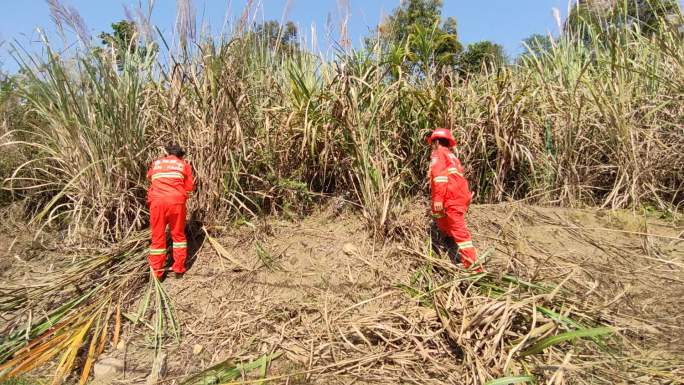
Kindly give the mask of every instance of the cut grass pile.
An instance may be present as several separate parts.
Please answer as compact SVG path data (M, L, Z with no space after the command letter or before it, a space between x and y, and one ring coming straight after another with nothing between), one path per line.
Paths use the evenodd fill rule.
M466 272L433 252L425 236L426 220L419 207L402 218L402 238L379 248L357 218L310 219L295 224L274 220L272 236L264 236L264 228L231 230L229 239L211 232L213 243L207 241L192 269L184 279L165 281L162 286L179 317L180 346L171 325L167 325L161 348L170 358L169 371L163 379L203 383L328 383L333 378L356 379L371 383L394 384L399 378L415 383L494 384L534 379L534 383L563 384L611 384L617 381L656 384L673 383L684 371L681 335L682 316L670 312L682 306L678 293L684 282L682 242L674 239L667 223L646 219L652 235L644 236L610 226L612 214L600 216L590 211L564 211L516 205L474 207L472 223L487 273ZM121 306L121 330L113 322L108 332L107 355L118 354L111 340L115 334L126 343L132 376L145 376L156 353L155 312L139 318L145 304L156 311L154 287L147 290L140 285ZM91 349L86 337L77 356L78 377ZM25 326L29 315L25 311L14 325ZM60 333L46 333L42 341L57 339ZM81 326L72 324L63 327L77 333ZM202 345L202 354L192 352L194 344ZM84 300L84 305L99 302L93 297ZM206 373L196 370L200 366L211 367ZM237 258L247 269L230 261ZM351 240L357 247L342 247ZM312 267L306 256L318 261ZM58 370L58 361L48 366Z

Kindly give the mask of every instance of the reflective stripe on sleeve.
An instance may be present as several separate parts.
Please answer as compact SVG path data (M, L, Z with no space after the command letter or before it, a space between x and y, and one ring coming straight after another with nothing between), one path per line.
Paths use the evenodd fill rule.
M437 176L439 177L436 177L432 180L436 183L448 183L448 177L446 176Z
M463 177L463 174L460 172L459 172L457 168L449 168L448 170L447 168L447 173L450 174L456 174L462 177Z

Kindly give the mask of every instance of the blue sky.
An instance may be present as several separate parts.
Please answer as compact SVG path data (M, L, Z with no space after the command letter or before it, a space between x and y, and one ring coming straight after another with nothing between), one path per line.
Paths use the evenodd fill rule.
M521 51L521 40L533 33L559 33L552 9L558 8L563 16L567 15L570 0L444 0L443 16L454 16L458 22L458 30L461 41L467 44L481 40L490 40L503 45L509 55L514 56ZM316 31L317 49L323 51L328 50L332 41L338 38L341 2L349 4L349 39L357 46L381 18L399 5L400 0L253 0L258 6L256 21L285 18L297 22L301 34L311 43L312 29ZM37 27L44 29L49 36L56 36L46 0L4 0L0 14L0 42L5 41L0 48L0 68L6 71L13 71L16 67L8 53L8 43L15 40L32 50L39 50ZM78 10L92 34L97 35L100 31L107 30L112 22L125 18L124 5L136 10L140 1L146 4L147 0L60 0L62 4L72 6ZM234 20L240 16L248 0L194 0L199 25L215 34L221 31L225 19ZM167 34L172 33L176 12L176 0L155 0L151 21ZM325 26L333 26L334 34L327 33L331 28Z

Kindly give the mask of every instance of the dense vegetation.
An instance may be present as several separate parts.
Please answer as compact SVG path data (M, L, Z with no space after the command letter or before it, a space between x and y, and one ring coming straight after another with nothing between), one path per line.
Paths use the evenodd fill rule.
M9 377L26 372L61 355L55 382L63 381L81 356L81 383L88 381L90 368L112 334L115 347L122 319L154 329L150 346L158 353L169 340L178 341L181 333L174 317L173 303L158 280L147 280L146 170L166 142L176 141L186 147L198 181L198 192L190 202L193 219L226 223L228 219L274 213L301 214L328 197L341 197L358 207L376 236L393 227L406 202L426 193L427 133L438 125L453 129L477 202L499 202L518 198L537 203L678 211L684 199L684 20L678 7L669 0L611 2L583 1L571 13L558 37L534 35L525 41L527 51L513 60L494 42L483 41L464 47L458 39L456 20L442 17L439 0L411 0L403 3L358 50L342 43L334 58L324 58L306 50L293 23L249 25L249 8L227 36L198 36L191 1L179 1L175 41L167 41L140 12L134 21L117 22L94 43L77 13L54 0L49 1L58 30L76 31L77 49L63 51L45 38L44 55L36 55L15 44L12 51L21 69L16 75L0 77L1 143L0 175L4 180L0 201L23 198L33 222L108 241L109 247L75 257L67 269L53 273L43 282L0 290L0 308L9 318L0 343L0 375ZM427 254L421 236L413 236L416 246L410 253L419 267L408 293L431 303L440 326L428 330L446 330L453 341L461 338L456 329L464 307L450 302L462 295L461 303L485 303L477 313L501 320L501 333L522 337L495 373L490 370L502 356L488 326L468 331L484 343L464 352L472 380L510 374L510 359L533 333L544 335L523 356L518 372L532 373L525 365L544 366L550 356L523 358L548 349L561 358L565 353L554 344L589 337L605 353L602 339L613 325L599 314L605 307L586 304L579 289L571 294L505 274L469 274ZM229 253L205 232L216 252L231 261ZM546 323L543 330L533 327L540 308ZM33 308L40 305L45 317L33 318ZM668 373L647 368L651 375L666 378ZM500 317L503 308L516 310L507 317ZM491 352L484 362L478 348ZM531 375L506 381L532 381ZM548 309L535 305L542 296ZM556 277L567 275L564 264ZM451 294L438 290L448 286Z
M96 229L100 233L118 236L144 223L145 168L163 143L175 139L187 147L199 181L199 191L192 204L199 215L210 218L304 208L320 194L344 194L361 205L370 222L382 228L404 200L423 192L426 151L423 136L436 125L454 129L478 202L528 198L542 202L620 207L651 205L669 211L682 203L684 157L682 153L682 83L684 48L682 44L681 13L660 18L664 23L626 23L607 28L592 17L573 16L573 26L551 43L535 37L530 52L508 66L497 55L496 45L485 41L461 52L452 18L440 24L439 2L410 1L387 20L405 25L407 34L382 33L363 50L341 50L333 60L324 60L296 45L296 30L291 24L279 30L271 23L253 29L239 22L230 36L196 38L194 20L187 11L177 26L179 39L173 44L161 38L153 39L150 26L114 24L114 34L101 34L104 46L94 48L85 39L73 56L62 57L46 42L46 56L36 57L15 46L22 73L14 78L24 112L7 126L15 130L4 137L5 142L20 141L33 147L30 160L4 185L35 201L40 218L64 218L64 223ZM79 19L56 11L58 23L79 30Z

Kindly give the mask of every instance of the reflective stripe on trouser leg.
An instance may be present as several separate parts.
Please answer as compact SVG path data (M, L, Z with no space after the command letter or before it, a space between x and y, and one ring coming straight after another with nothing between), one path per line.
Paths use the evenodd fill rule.
M164 272L164 266L166 262L166 249L150 249L148 259L150 266L154 273L156 277L161 277Z
M461 242L457 243L457 246L460 248L458 249L463 249L474 248L472 241L464 241L466 242Z
M179 273L183 273L186 271L185 262L187 258L187 247L181 248L173 248L173 256L174 262L172 268L174 272Z
M465 242L457 243L459 254L463 263L464 267L469 268L477 259L476 250L471 240Z
M172 268L175 273L184 273L186 270L185 264L187 256L187 242L185 234L185 223L186 209L184 204L177 204L170 208L167 217L169 223L171 235L173 242L173 256L174 262Z

